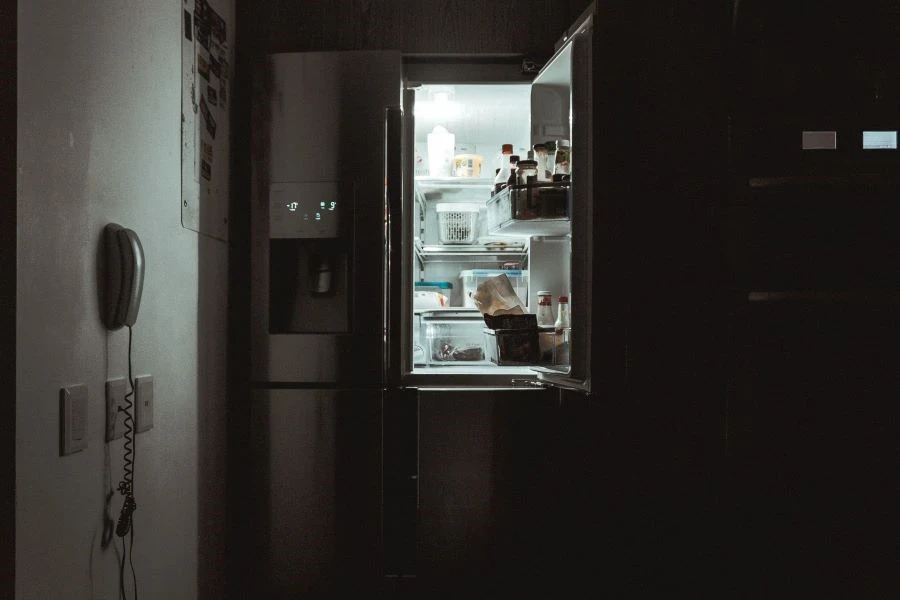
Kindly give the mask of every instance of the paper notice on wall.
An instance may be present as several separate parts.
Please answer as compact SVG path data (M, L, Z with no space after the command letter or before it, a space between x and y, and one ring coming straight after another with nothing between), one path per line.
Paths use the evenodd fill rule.
M230 94L230 66L233 62L233 55L228 40L233 38L234 0L182 0L183 15L182 58L182 223L184 227L223 240L228 240L229 153L229 124L228 101Z

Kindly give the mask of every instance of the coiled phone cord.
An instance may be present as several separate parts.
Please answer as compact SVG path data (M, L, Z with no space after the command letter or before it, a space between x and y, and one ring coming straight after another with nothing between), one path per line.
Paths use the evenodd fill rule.
M132 516L136 508L133 490L134 466L136 457L134 439L135 429L133 415L134 404L133 399L135 390L132 372L132 327L128 326L129 337L128 348L128 376L130 391L125 395L124 422L126 429L124 436L124 471L123 478L118 485L118 491L125 497L116 528L116 534L123 539L123 552L120 565L120 594L122 599L126 598L124 581L125 569L125 557L124 538L130 532L130 545L127 553L129 557L134 585L134 598L137 600L137 583L133 560L134 529Z

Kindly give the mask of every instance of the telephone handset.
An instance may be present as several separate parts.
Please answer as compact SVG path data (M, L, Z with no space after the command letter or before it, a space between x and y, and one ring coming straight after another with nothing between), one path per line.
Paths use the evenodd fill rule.
M106 261L106 305L105 316L107 329L114 330L135 324L139 309L143 285L145 261L142 245L136 233L117 224L111 223L104 228Z

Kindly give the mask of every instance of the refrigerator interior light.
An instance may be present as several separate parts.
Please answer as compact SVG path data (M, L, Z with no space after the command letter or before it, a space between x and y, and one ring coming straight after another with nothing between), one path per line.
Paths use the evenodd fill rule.
M445 85L443 86L430 86L427 88L428 100L417 100L414 106L414 115L420 118L441 120L439 119L450 120L460 118L463 114L463 105L453 99L455 95L454 87Z

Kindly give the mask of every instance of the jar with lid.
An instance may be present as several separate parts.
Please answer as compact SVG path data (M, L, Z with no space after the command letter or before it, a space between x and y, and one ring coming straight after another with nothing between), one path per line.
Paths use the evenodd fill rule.
M556 143L554 140L550 140L544 143L547 149L547 157L545 175L545 181L550 181L552 177L556 151Z
M553 175L571 175L570 163L571 157L571 152L568 140L558 140L556 143L556 148L553 171Z
M537 161L533 160L520 160L517 164L517 183L521 185L528 184L534 184L537 180Z

